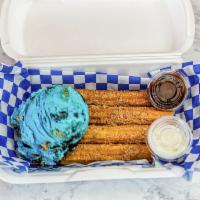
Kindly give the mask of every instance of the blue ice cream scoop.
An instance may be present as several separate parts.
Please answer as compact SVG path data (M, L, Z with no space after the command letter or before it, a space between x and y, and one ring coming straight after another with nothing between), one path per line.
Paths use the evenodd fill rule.
M40 161L46 165L54 165L64 157L83 137L87 129L89 121L88 107L80 94L73 89L69 87L58 85L42 89L32 94L28 100L23 103L16 109L11 117L11 123L19 134L19 140L17 141L18 151L25 159L32 161Z

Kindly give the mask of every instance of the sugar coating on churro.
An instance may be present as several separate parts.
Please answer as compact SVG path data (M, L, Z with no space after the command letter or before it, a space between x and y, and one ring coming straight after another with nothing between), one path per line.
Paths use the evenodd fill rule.
M149 101L148 96L146 91L118 91L100 90L78 90L78 91L83 97L88 105L96 105L115 106L149 106L151 105Z
M98 161L125 160L123 161L146 159L151 161L151 154L146 144L146 136L148 127L153 121L163 116L172 115L172 112L156 110L150 105L146 91L142 92L128 91L108 91L86 90L78 90L89 106L90 120L90 125L84 137L76 148L60 162L64 165L66 164L79 163L86 164Z
M155 120L163 116L170 115L172 115L172 112L164 111L157 110L151 107L118 107L98 106L91 106L89 107L90 119L90 124L107 125L125 125L132 124L145 125L149 125Z
M84 137L81 141L80 143L86 144L128 144L145 143L146 141L146 136L147 130L149 126L147 125L132 125L110 126L104 125L106 126L100 126L90 125Z
M79 144L72 152L61 161L61 164L81 163L86 164L97 161L119 160L125 160L123 161L134 160L146 159L150 161L151 161L151 154L146 145L136 144L128 145L117 145L107 144L109 145L103 144L102 145L96 144Z

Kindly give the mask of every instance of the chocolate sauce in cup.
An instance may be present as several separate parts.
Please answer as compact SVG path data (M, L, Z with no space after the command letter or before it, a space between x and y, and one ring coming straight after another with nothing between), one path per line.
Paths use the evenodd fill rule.
M151 104L156 108L163 110L174 110L181 106L184 102L188 95L188 83L184 76L182 75L178 72L167 72L163 73L160 73L154 77L148 86L148 94Z

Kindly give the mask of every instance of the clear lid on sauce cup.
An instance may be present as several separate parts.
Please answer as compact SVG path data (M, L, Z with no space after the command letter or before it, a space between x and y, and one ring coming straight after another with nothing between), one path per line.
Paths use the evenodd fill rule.
M147 92L151 103L155 108L163 110L174 110L181 106L184 102L188 96L189 84L187 80L181 73L174 71L170 72L164 72L160 73L153 77L153 78L150 83L149 83Z
M192 144L193 138L192 132L190 128L186 122L181 119L177 117L171 116L165 116L167 117L162 117L152 123L148 130L147 140L148 146L150 150L154 156L155 157L161 160L170 162L173 161L183 158L190 150Z

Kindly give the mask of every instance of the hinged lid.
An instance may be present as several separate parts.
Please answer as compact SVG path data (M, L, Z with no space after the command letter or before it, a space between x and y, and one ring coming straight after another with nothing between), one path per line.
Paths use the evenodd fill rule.
M3 6L1 20L1 40L4 51L12 58L23 61L27 64L33 66L46 66L54 64L59 65L95 65L121 63L127 63L131 64L138 63L149 63L156 62L163 63L180 62L181 55L187 51L192 45L194 37L194 18L190 0L88 0L5 0Z

